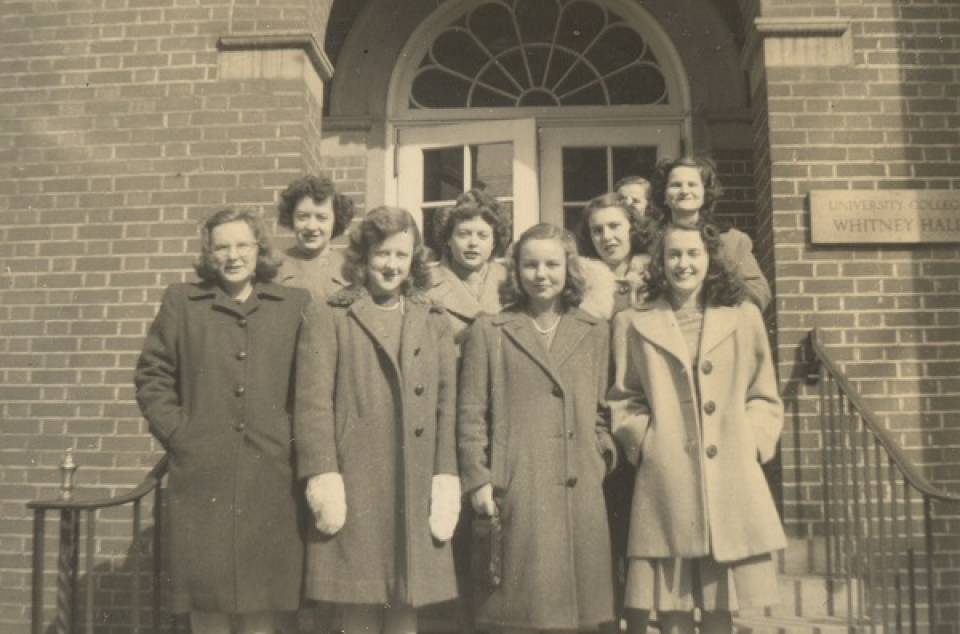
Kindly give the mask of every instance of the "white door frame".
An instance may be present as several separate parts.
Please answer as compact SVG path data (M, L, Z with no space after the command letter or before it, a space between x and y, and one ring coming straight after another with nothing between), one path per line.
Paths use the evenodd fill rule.
M398 127L396 137L396 162L393 176L395 204L411 211L422 230L423 150L453 146L506 142L513 143L513 229L515 236L539 221L539 200L538 161L536 139L536 120L527 118L499 121L466 122L427 126L418 125Z

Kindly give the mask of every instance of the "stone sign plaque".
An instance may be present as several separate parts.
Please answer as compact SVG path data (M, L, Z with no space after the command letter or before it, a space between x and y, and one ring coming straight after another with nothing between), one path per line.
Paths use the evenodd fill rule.
M948 190L900 190L878 191L823 190L810 192L812 244L929 243L960 242L960 191Z

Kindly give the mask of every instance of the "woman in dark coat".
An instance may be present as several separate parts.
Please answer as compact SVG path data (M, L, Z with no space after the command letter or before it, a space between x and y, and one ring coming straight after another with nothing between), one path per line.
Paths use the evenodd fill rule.
M189 612L194 634L230 633L232 620L244 634L277 632L278 614L295 610L300 603L304 549L292 461L292 375L298 333L309 296L305 290L287 288L271 283L277 268L260 222L252 214L226 209L212 215L201 227L201 254L195 266L200 282L171 285L165 292L158 315L151 326L135 374L137 400L151 430L170 454L170 567L173 584L173 612Z
M413 634L416 630L416 608L456 598L456 587L450 543L461 507L455 445L456 358L451 327L443 309L432 304L423 294L428 279L426 252L413 218L406 210L383 207L371 211L351 234L345 272L354 284L310 309L298 350L296 413L298 466L317 525L308 543L306 595L311 599L341 604L345 633Z

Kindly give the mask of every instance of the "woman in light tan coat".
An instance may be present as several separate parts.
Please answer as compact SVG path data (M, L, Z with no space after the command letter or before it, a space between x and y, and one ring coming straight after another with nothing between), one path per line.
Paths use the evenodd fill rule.
M711 224L694 228L668 226L650 262L647 303L616 316L614 330L615 381L608 396L614 433L637 470L629 533L626 607L637 612L658 611L664 632L693 632L693 609L703 610L703 633L731 632L731 611L775 604L777 584L771 552L785 547L785 536L760 464L773 458L783 421L783 410L763 322L756 306L743 300L743 286L718 259L719 237ZM632 618L631 627L645 633L646 624Z

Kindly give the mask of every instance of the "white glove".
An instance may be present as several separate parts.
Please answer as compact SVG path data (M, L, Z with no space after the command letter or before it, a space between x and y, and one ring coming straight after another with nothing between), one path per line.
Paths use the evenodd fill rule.
M470 496L473 508L476 514L482 517L491 517L498 514L498 509L494 500L492 484L488 483L479 487L472 492Z
M453 535L459 518L461 491L459 476L446 474L433 475L432 484L429 523L432 536L438 541L443 542L449 541Z
M346 506L344 482L340 473L334 472L330 472L311 476L308 481L306 488L306 495L307 501L314 515L317 529L322 533L330 536L334 535L344 526L346 519Z

